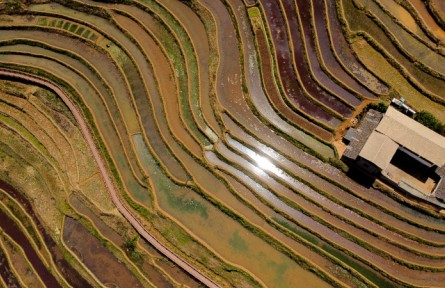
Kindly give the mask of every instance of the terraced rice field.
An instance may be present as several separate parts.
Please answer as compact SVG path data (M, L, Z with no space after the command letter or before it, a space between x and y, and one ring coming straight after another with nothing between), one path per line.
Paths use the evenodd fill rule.
M0 4L0 287L258 287L445 287L445 221L439 209L375 185L363 185L339 159L344 147L340 139L369 103L387 102L393 96L403 97L417 110L428 110L445 123L445 18L443 2L412 0L129 0L121 1L59 0L8 0Z

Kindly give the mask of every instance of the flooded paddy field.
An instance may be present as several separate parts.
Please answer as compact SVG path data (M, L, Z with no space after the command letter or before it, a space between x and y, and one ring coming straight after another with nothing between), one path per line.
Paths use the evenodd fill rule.
M276 61L281 64L279 65L280 77L284 90L288 93L292 93L289 96L303 111L312 116L325 122L329 125L335 126L339 124L339 120L328 114L327 112L308 100L304 91L300 84L293 81L295 74L292 64L293 56L289 50L289 41L285 35L284 30L281 34L277 32L287 26L282 14L280 13L279 6L275 3L263 3L262 6L265 12L271 31L271 38L273 39L276 53ZM299 60L304 61L297 65L303 69L305 69L304 65L305 61L303 60L304 54L302 53L296 53L295 57L301 56ZM314 91L308 91L311 92L320 92L312 81L309 81ZM299 44L301 48L301 42L298 40ZM305 75L310 76L306 74L301 75Z
M445 3L439 0L432 0L427 3L429 10L436 22L439 23L442 29L445 23L445 18L444 14L445 10Z
M281 116L282 115L287 119L296 125L325 140L329 141L333 136L327 131L305 119L290 109L283 100L280 95L274 79L271 77L273 74L273 63L267 48L267 39L263 29L256 29L255 32L262 68L263 85L270 100Z
M7 257L6 251L5 253L1 246L0 251L0 274L2 278L4 283L9 287L21 287L19 280L18 280L16 275L14 275Z
M427 6L422 3L423 2L418 0L410 1L409 5L403 5L412 13L410 14L415 14L416 19L421 20L426 27L422 27L428 35L432 34L432 37L437 38L443 41L445 38L445 32L438 24L434 18L430 13ZM436 1L430 1L431 4Z
M331 35L330 38L331 46L341 65L346 68L346 72L350 73L359 81L375 94L388 94L388 87L372 74L367 69L353 54L349 47L349 45L345 36L342 31L341 23L339 19L343 12L337 11L337 7L333 1L324 1L327 9L326 12L326 16L328 25L326 26Z
M23 249L29 260L31 264L42 280L46 286L51 287L62 287L61 286L56 279L52 274L48 272L47 268L38 255L34 249L30 242L25 235L19 228L8 216L4 211L0 209L0 221L2 226L2 230L15 242Z
M99 280L102 284L121 287L128 285L132 287L143 287L136 277L121 263L100 243L100 241L93 236L78 222L69 217L65 219L63 233L63 239L69 249L73 251L74 253Z
M358 106L361 102L359 98L336 83L323 71L320 65L319 60L317 57L318 48L315 42L312 32L312 19L313 15L311 13L312 8L309 2L302 1L296 1L299 18L302 24L302 36L305 41L306 54L309 62L311 71L321 87L329 91L332 95L336 96L351 106L354 107ZM321 47L329 48L327 45Z
M45 287L43 283L37 273L33 269L31 265L28 261L25 255L16 243L15 243L3 233L1 241L2 245L5 249L4 251L8 256L10 260L11 265L15 270L17 274L22 282L26 287ZM2 276L3 279L8 279L8 277ZM8 285L14 286L11 282Z
M445 30L438 17L438 2L375 0L244 0L131 0L123 2L97 1L21 1L0 3L0 80L0 108L0 227L0 286L17 287L413 287L445 287L445 221L439 210L387 192L381 187L354 181L355 169L341 161L341 142L346 130L360 120L368 103L388 103L390 97L403 97L416 109L426 109L443 122L443 49L441 39Z
M371 93L367 88L359 83L352 77L348 74L337 60L334 54L333 47L331 46L330 37L327 19L327 8L323 0L317 0L312 2L312 16L314 20L321 59L329 72L329 74L342 84L352 89L356 93L362 97L369 98L375 98L376 96Z

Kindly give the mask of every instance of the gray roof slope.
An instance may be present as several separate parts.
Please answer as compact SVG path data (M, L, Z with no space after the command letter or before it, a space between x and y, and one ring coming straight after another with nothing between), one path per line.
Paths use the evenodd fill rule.
M371 133L372 133L379 123L383 116L380 112L371 109L367 113L353 133L353 138L343 154L343 156L352 159L356 159L366 142Z
M424 158L440 167L445 165L445 137L444 137L433 131L409 117L398 111L394 108L390 106L384 116L375 130L387 136L396 142Z

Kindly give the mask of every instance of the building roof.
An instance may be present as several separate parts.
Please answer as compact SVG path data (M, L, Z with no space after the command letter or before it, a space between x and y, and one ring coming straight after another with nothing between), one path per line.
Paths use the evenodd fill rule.
M390 138L389 137L378 132L374 131L369 137L359 154L359 156L371 162L383 170L387 167L393 157L399 146L399 145Z
M442 200L441 201L445 202L445 166L444 166L436 169L436 173L441 177L441 180L435 190L435 197L436 197Z
M365 116L361 121L359 125L356 129L352 128L348 130L355 129L350 133L354 135L351 138L350 142L342 156L352 159L356 159L366 142L371 133L372 133L379 123L383 116L380 112L371 109L367 112Z
M435 164L440 167L445 165L445 138L409 117L398 111L394 108L390 106L384 116L375 130L385 135L398 144L405 147L425 159Z
M352 140L356 139L357 132L356 129L352 128L349 128L347 132L344 137L344 139L348 140L349 141L354 141Z

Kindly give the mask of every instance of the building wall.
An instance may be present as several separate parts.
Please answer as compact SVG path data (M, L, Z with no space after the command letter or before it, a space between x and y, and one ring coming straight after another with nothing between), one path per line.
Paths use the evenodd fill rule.
M364 170L372 175L378 176L381 172L381 169L372 163L363 158L359 156L356 161L357 165Z

